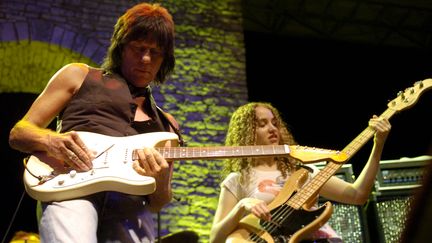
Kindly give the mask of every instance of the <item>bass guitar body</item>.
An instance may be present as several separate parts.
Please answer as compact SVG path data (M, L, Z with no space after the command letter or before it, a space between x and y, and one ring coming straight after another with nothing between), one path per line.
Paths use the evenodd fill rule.
M305 205L297 207L295 203L291 203L290 200L296 193L299 188L307 178L308 173L303 169L294 173L288 181L292 183L286 183L282 190L272 203L268 205L271 213L271 221L265 221L258 218L252 214L249 214L240 221L238 229L229 235L226 242L233 243L251 242L268 243L296 243L308 237L308 235L317 230L328 221L333 211L332 204L327 202L315 209L310 209ZM307 205L313 205L314 201Z

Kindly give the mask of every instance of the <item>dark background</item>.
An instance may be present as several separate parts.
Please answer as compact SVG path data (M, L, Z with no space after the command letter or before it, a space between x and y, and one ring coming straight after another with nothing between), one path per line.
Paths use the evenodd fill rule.
M413 86L414 82L432 77L432 67L431 50L343 42L309 38L305 39L294 37L247 31L245 37L249 100L271 102L280 110L299 144L339 150L344 148L367 127L369 118L374 114L381 115L387 108L388 102L398 97L397 93ZM392 129L384 149L382 159L387 160L399 159L403 157L414 157L431 153L431 125L432 91L428 90L421 95L415 106L398 113L391 118ZM356 176L362 168L368 157L372 143L372 139L347 163L352 163Z
M1 141L0 147L3 161L6 165L1 167L2 173L2 180L5 194L2 197L2 205L5 209L0 218L1 222L0 235L2 240L4 240L6 230L10 227L9 233L6 239L8 240L18 231L37 232L36 211L35 212L36 202L25 193L21 175L24 170L24 165L19 163L26 155L10 148L7 140L9 132L15 122L23 116L37 95L33 94L20 93L16 94L10 93L0 93L0 101L1 107L0 111L1 127L0 133ZM11 103L11 102L19 99L19 102Z
M299 144L324 148L342 150L367 127L369 118L374 114L381 115L387 108L387 104L398 97L397 93L413 86L416 81L431 78L432 67L431 50L427 48L384 46L332 40L306 38L260 33L248 31L245 35L248 92L250 101L269 101L280 110ZM382 160L398 160L405 157L415 157L423 155L432 155L431 125L432 89L423 92L415 105L396 114L390 120L392 127L382 154ZM359 209L358 214L346 215L350 220L360 219L362 235L365 242L384 242L384 227L400 227L395 225L401 212L392 212L397 209L392 205L393 200L407 200L407 195L413 195L413 191L403 190L393 191L394 197L384 197L375 188L369 201ZM372 145L372 138L346 163L351 163L355 178L359 175L369 156ZM389 219L383 219L378 216L377 202L389 199L387 212L381 212ZM411 232L418 235L417 227L412 227ZM423 208L416 208L422 215ZM417 196L420 203L423 198ZM386 226L380 224L385 221Z

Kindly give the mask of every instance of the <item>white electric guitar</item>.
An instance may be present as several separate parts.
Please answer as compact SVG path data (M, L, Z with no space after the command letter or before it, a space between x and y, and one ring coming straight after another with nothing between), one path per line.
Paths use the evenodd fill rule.
M146 147L153 147L159 151L166 160L215 159L241 157L290 156L307 163L328 160L336 162L344 162L348 156L338 151L295 145L232 146L212 147L177 147L178 136L174 133L166 132L156 132L123 137L114 137L88 132L77 132L88 148L97 152L97 158L93 160L93 169L84 173L73 170L64 163L42 153L32 155L28 158L23 178L26 191L32 198L42 201L60 201L84 196L102 191L116 191L134 195L145 195L153 193L156 187L154 178L140 175L131 167L136 155L136 150Z

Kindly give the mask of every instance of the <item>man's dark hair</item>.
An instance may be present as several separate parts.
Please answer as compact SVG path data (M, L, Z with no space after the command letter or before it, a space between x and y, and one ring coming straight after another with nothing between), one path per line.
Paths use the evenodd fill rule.
M111 43L106 56L102 65L101 65L105 72L110 73L117 73L121 74L121 66L123 49L128 42L135 40L155 40L158 46L162 49L164 58L160 68L155 78L154 83L159 84L165 82L168 76L174 69L175 64L174 49L174 40L175 36L174 31L174 23L172 17L169 12L158 4L141 3L134 6L126 11L118 20L114 28L113 34L111 38Z

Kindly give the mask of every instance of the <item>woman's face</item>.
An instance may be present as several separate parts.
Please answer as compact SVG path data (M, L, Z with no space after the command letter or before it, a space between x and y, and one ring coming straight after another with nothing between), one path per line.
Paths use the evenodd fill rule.
M275 145L279 144L280 136L278 121L273 114L272 111L265 107L261 106L257 106L255 109L257 121L256 119L256 145Z

